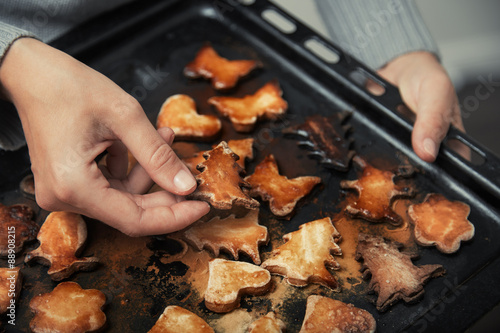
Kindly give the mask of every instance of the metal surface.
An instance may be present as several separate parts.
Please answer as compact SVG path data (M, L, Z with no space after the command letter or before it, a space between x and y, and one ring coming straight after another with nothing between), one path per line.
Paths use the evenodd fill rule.
M261 250L264 260L271 249L279 245L284 234L298 229L300 224L340 212L344 196L339 187L340 180L357 178L358 170L352 168L346 173L328 170L306 156L306 152L298 148L295 141L282 138L281 129L301 123L310 114L327 115L345 110L351 111L353 150L379 168L394 169L402 162L412 164L418 171L409 181L418 193L413 201L419 201L429 192L440 192L450 199L463 201L471 206L470 219L476 227L476 236L453 255L443 255L433 248L418 248L421 257L415 264L440 263L447 269L447 275L428 282L424 298L415 304L398 303L385 313L379 313L365 295L367 282L352 283L339 279L344 288L341 293L334 293L323 287L311 286L301 289L283 286L279 277L272 278L277 287L291 290L275 310L286 323L291 333L299 330L305 311L305 300L308 294L317 293L352 303L369 311L376 318L379 332L463 331L500 300L500 294L495 280L500 272L500 214L498 208L500 197L500 161L465 135L452 129L449 135L468 144L485 157L485 165L473 166L444 147L435 164L425 164L413 152L410 145L411 123L395 111L402 102L397 90L280 9L263 0L247 6L235 1L140 1L90 22L54 44L108 76L139 100L149 118L153 123L162 102L171 95L184 92L194 98L201 113L216 114L205 101L216 93L205 80L187 80L181 71L205 41L210 41L216 50L227 58L257 58L265 65L243 80L228 94L239 96L252 93L269 80L278 78L289 106L289 114L275 122L261 122L250 135L255 138L255 159L246 167L249 173L269 152L275 155L282 173L289 177L316 175L322 177L322 184L303 201L290 221L274 220L265 203L261 211L261 223L269 228L272 242ZM144 332L152 327L166 305L178 304L196 313L211 323L220 323L224 315L213 314L204 307L202 297L189 281L188 267L174 256L182 250L178 243L153 237L131 239L98 222L87 219L89 232L88 244L82 255L100 257L102 262L97 271L77 273L69 279L87 288L101 289L107 296L107 330L111 332ZM12 153L1 152L0 202L4 204L25 203L35 208L40 225L48 212L38 210L34 201L19 192L19 183L29 171L27 149ZM28 308L29 300L39 293L51 291L55 285L46 274L47 268L40 265L25 265L23 290L18 305L16 327L4 326L9 331L27 331L31 315ZM340 55L338 63L326 64L303 46L311 37L328 46ZM294 33L284 34L263 19L260 13L271 7L297 25ZM385 95L372 96L350 76L360 69L385 86ZM276 304L266 296L244 298L241 306L251 314L265 313ZM235 132L224 118L222 140L247 137ZM391 230L365 223L362 228L372 228L390 236ZM346 253L350 246L345 236L340 246ZM18 255L18 264L22 265L23 255ZM210 145L198 145L203 150Z

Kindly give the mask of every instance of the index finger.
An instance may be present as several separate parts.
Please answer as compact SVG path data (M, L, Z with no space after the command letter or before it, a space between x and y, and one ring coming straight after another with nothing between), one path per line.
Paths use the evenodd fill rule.
M118 138L124 143L153 180L163 188L173 193L180 195L185 195L191 193L196 187L196 181L187 167L181 161L165 140L160 136L145 114L138 102L130 96L128 100L124 100L113 106L116 117L108 126Z
M173 195L163 191L145 195L135 194L113 188L101 172L95 163L85 170L81 170L82 177L75 178L72 188L83 189L75 193L71 204L79 213L99 220L113 227L130 236L153 235L168 233L182 229L199 219L211 209L207 203L193 200L177 202L179 200L172 200Z

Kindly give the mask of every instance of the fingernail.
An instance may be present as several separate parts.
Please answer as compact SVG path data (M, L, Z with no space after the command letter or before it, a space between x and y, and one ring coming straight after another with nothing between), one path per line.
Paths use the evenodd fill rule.
M184 170L180 170L174 178L174 184L179 191L186 191L195 187L196 183L196 181L192 175L192 174Z
M423 147L426 152L434 157L438 156L437 155L438 149L437 145L432 139L428 138L425 138L423 142Z

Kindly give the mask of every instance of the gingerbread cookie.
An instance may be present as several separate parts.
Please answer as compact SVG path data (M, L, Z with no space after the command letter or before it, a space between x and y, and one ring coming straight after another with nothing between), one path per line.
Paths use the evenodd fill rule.
M361 233L358 237L358 243L356 255L357 260L363 260L362 270L364 279L371 278L368 288L378 294L378 298L376 302L377 309L382 312L385 311L396 302L401 299L408 303L418 300L424 293L424 284L431 278L443 275L445 271L441 265L431 265L415 266L411 260L418 255L414 253L401 253L402 244L388 240L386 240L382 237Z
M345 209L346 212L353 217L360 218L373 222L388 222L394 225L398 225L402 222L402 218L392 210L392 205L395 200L399 198L411 197L413 194L411 189L401 187L396 185L393 180L397 176L393 172L380 170L370 165L365 164L361 162L364 166L362 176L357 180L350 181L346 180L341 181L341 188L354 190L359 195L357 199L349 203Z
M93 289L82 289L79 284L72 282L62 282L56 286L52 292L47 293L36 296L31 300L29 305L31 310L34 314L34 318L30 321L30 328L34 333L57 332L69 332L76 333L93 332L102 328L106 322L106 316L102 310L106 300L105 296L101 291Z
M214 333L214 330L201 318L190 311L178 306L167 306L158 320L148 333L181 333L185 332L196 333Z
M468 219L470 208L467 204L456 201L450 201L440 194L428 194L423 203L409 206L408 213L415 226L414 231L415 238L418 244L425 246L436 246L438 250L444 253L453 253L458 251L461 241L471 240L474 235L475 229L473 224Z
M267 270L255 265L244 262L232 261L221 259L214 259L209 262L209 278L207 288L205 294L205 304L208 309L212 311L222 313L229 312L240 306L240 300L243 295L261 295L267 292L271 286L271 275Z
M244 217L240 218L236 218L232 215L223 219L216 217L207 222L198 222L179 233L181 238L200 251L204 248L209 249L217 258L222 250L227 251L233 256L235 260L239 260L239 252L243 252L249 256L255 264L259 265L261 262L259 252L259 246L268 242L268 233L266 227L259 225L258 220L259 211L255 210L250 212Z
M301 328L300 333L346 332L374 333L376 329L376 322L373 316L365 310L354 307L352 304L348 304L326 297L316 295L312 295L307 298L307 305L305 317Z
M229 140L227 143L228 147L240 158L236 161L244 170L245 166L245 160L253 160L253 146L254 138L246 138L248 139L234 140ZM196 166L205 161L203 154L208 151L197 152L193 157L188 158L184 158L183 161L188 167L193 174L196 175L200 173ZM216 148L215 144L212 148Z
M309 193L315 186L321 182L321 178L310 176L298 177L293 179L289 179L285 176L280 175L276 161L273 155L268 155L255 169L254 174L246 177L245 180L252 186L248 193L253 197L259 197L265 201L269 201L269 206L272 213L281 217L289 215L293 211L298 201Z
M97 257L76 258L81 252L87 237L87 230L85 222L82 217L78 214L67 212L53 212L49 214L41 228L37 238L40 242L40 246L26 255L25 261L28 262L32 260L40 261L42 264L50 266L48 273L53 280L59 281L68 277L78 271L86 271L94 269L97 265L98 261Z
M248 328L248 333L280 333L285 332L286 326L284 322L276 317L274 312L269 312L267 315L263 316L257 320L252 323Z
M265 85L252 95L248 95L242 98L220 96L216 96L209 99L208 102L216 107L221 114L228 117L236 131L241 132L248 132L252 131L256 123L260 119L267 119L274 120L285 113L288 107L287 102L281 97L282 92L277 81L271 81Z
M221 210L229 213L243 209L250 210L257 209L260 204L242 191L242 187L249 187L250 185L241 178L240 173L244 170L236 162L239 158L228 146L226 142L222 141L219 145L210 151L203 154L206 160L198 165L198 170L202 172L196 176L198 187L193 193L189 195L189 198L208 202L214 209Z
M316 283L326 286L335 290L338 288L338 283L334 276L327 270L326 266L332 269L340 269L339 264L332 255L341 255L342 253L340 248L337 244L341 237L332 223L330 217L321 219L306 223L300 226L299 230L282 236L286 243L271 252L270 258L264 261L261 267L268 269L271 273L284 276L286 281L290 284L295 286L302 287L312 283Z
M9 250L15 253L19 253L23 248L24 244L34 240L39 230L39 226L33 221L33 216L34 214L32 209L24 205L18 205L6 206L0 203L0 256L6 256L9 254Z
M351 148L352 140L346 139L347 133L352 127L344 124L347 118L351 116L351 112L344 112L338 112L328 117L318 115L314 115L307 118L304 123L284 130L283 133L288 136L297 137L299 140L298 145L309 150L308 155L313 158L319 160L320 163L326 167L335 169L339 171L348 171L350 162L355 153Z
M184 68L184 74L190 78L197 78L202 77L206 79L211 79L212 86L216 89L220 90L227 89L234 87L239 79L240 78L245 76L257 67L261 66L260 62L253 60L229 60L218 55L208 42L199 51L195 59Z
M180 94L169 97L163 104L158 115L156 125L157 128L168 127L174 131L176 140L207 141L213 140L219 133L222 127L220 120L216 116L210 115L201 115L197 113L195 103L193 99L186 95Z

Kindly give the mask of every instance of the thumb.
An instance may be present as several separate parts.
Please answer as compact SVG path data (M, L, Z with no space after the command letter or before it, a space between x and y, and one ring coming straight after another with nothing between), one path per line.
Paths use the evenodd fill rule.
M422 82L418 94L414 100L416 104L413 106L416 111L416 119L412 135L412 144L415 151L420 158L427 162L432 162L436 159L440 145L446 134L452 121L453 114L459 114L457 98L450 80L446 78L440 82L432 81Z
M145 114L138 102L130 96L130 101L122 101L115 105L114 110L118 115L118 119L115 119L110 125L111 129L115 134L128 148L140 164L154 181L161 187L170 192L179 195L186 195L192 192L196 187L196 181L184 163L182 163L170 146L158 133Z

